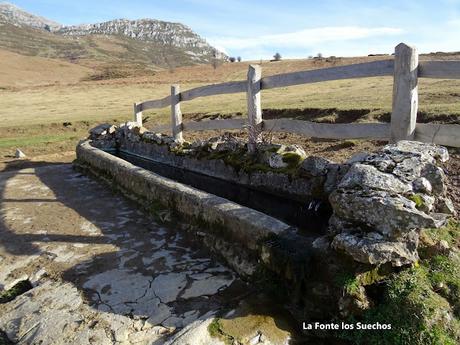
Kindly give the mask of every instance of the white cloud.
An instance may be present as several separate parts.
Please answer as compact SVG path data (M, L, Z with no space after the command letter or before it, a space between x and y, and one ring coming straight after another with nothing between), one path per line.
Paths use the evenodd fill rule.
M373 28L353 26L345 26L341 27L326 27L307 29L299 31L287 33L242 38L238 37L216 37L208 39L212 44L223 47L227 50L254 48L266 46L273 47L280 47L303 48L312 46L319 43L359 39L367 38L375 36L380 36L397 35L403 33L403 30L398 28L384 27Z

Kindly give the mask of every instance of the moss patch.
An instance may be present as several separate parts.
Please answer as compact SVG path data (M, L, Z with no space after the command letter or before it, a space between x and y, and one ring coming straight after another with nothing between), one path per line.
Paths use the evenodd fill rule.
M340 333L338 336L355 344L375 345L380 344L387 345L423 345L428 344L441 345L460 344L460 259L457 251L449 251L423 257L416 266L386 275L387 271L382 268L354 275L350 274L340 282L346 292L352 293L362 285L379 283L379 298L375 302L373 307L346 321L353 322L391 324L391 330L371 331L353 331ZM444 239L452 247L456 246L460 231L459 222L453 221L447 226L440 229L431 229L424 231L424 236L428 236L432 244Z
M284 163L288 164L288 167L293 168L298 167L301 162L302 162L303 158L302 156L296 153L292 152L287 152L282 155L282 159Z
M32 284L27 280L23 280L25 281L21 281L8 290L6 290L0 293L0 304L7 303L13 300L18 296L33 288Z
M258 334L262 334L269 343L274 344L285 344L286 340L292 337L292 333L289 326L282 317L280 317L273 310L269 310L269 306L261 306L257 304L253 305L244 300L233 312L231 316L218 318L214 319L208 327L208 331L211 336L219 339L227 345L240 344L250 344ZM259 299L256 295L255 300Z
M424 202L422 198L419 194L414 194L410 196L409 195L409 199L415 203L416 204L416 208L419 209L419 208L424 206Z
M227 345L233 345L234 341L234 338L224 332L220 323L220 319L219 318L215 318L209 325L208 327L208 331L209 333L212 337L220 339L222 341Z

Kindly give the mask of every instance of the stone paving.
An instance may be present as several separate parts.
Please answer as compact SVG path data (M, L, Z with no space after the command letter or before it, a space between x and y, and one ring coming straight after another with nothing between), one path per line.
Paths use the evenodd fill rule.
M217 312L236 305L249 288L231 270L212 258L206 251L187 238L183 229L188 224L159 223L139 210L135 204L115 193L108 187L73 170L70 164L52 165L0 173L0 290L7 290L19 281L28 279L35 287L9 303L0 304L0 328L14 343L22 344L162 344L168 341L175 344L223 344L219 339L210 337L207 326ZM163 212L160 216L166 221L170 219L170 214Z

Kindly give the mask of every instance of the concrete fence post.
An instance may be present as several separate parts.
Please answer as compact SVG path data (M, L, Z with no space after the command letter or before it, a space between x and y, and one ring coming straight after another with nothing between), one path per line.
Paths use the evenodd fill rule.
M142 111L139 111L139 107L140 108L137 104L138 103L134 103L134 121L138 126L142 126Z
M395 49L394 72L393 97L390 132L390 142L396 142L400 140L413 140L414 138L417 117L418 103L418 54L415 47L411 47L401 42Z
M172 135L176 141L181 142L183 141L182 130L182 115L180 107L180 85L171 85L171 117Z
M256 151L256 143L261 141L262 123L261 94L260 92L261 88L261 67L257 65L250 65L248 70L247 79L247 97L248 119L248 150L252 153Z

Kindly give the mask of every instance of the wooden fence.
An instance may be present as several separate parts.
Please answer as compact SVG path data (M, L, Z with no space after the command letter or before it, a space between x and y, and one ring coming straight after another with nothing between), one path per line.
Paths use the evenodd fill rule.
M250 65L246 80L204 86L181 92L178 85L171 86L171 95L159 100L151 100L134 104L134 116L137 123L142 125L142 112L149 109L171 107L171 125L154 127L156 131L171 130L175 140L182 141L182 132L221 129L236 129L247 128L249 133L249 150L254 152L256 143L260 140L262 131L277 131L294 133L309 137L333 139L368 139L396 141L401 140L415 140L460 148L460 125L450 124L420 124L416 122L418 106L418 78L460 79L460 61L419 61L416 49L401 43L395 49L394 59L313 70L280 74L262 78L260 65ZM363 123L327 124L288 119L263 120L262 116L261 99L261 90L304 84L343 79L374 77L378 76L394 76L391 123ZM232 119L182 122L180 103L200 97L245 92L247 96L248 119Z

